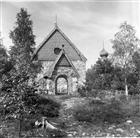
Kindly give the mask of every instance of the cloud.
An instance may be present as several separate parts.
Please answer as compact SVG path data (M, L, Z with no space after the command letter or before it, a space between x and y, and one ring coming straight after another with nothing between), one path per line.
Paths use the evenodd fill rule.
M3 2L3 19L2 23L3 27L3 33L5 37L5 41L4 41L7 46L11 45L11 41L9 38L9 30L13 29L14 23L16 20L16 15L20 10L21 7L27 8L28 13L31 14L31 18L33 21L33 29L34 33L37 37L36 38L36 42L38 46L43 40L50 32L54 27L55 17L57 13L57 21L60 28L69 38L76 46L88 59L87 63L87 67L90 67L90 65L95 63L98 58L103 45L103 40L105 43L105 48L108 52L112 52L112 45L109 40L113 38L115 33L120 30L118 28L121 22L128 21L128 23L135 27L138 32L140 30L139 25L139 6L137 2L123 2L107 1L109 0L103 1L98 0L94 1L88 0L88 2L84 0L82 1L75 1L67 2L62 1L60 2L41 1L17 2Z

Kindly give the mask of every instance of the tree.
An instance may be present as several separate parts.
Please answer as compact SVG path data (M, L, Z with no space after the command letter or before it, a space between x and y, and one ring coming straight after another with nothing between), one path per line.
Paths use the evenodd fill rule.
M114 71L113 75L114 73L113 77L111 87L113 90L124 90L124 85L123 78L124 80L123 75L122 68L117 66L114 66Z
M112 65L111 61L108 59L103 60L99 59L98 60L94 66L92 66L92 68L87 70L86 76L87 86L90 90L93 89L109 89L111 88L111 84L113 77L114 71L114 67Z
M136 50L138 51L135 51L132 57L133 62L135 67L135 70L138 74L140 80L140 49Z
M10 32L10 38L11 38L14 45L13 46L12 45L9 53L10 55L10 62L12 63L13 67L5 77L3 81L4 81L3 92L4 90L7 94L7 98L6 96L4 103L6 106L6 110L7 116L13 116L17 119L19 120L19 136L20 138L21 128L21 122L23 121L24 117L30 114L31 110L34 110L32 106L26 106L25 95L30 92L35 94L35 90L36 84L35 79L38 72L40 71L41 67L41 63L37 61L32 61L33 57L35 48L35 37L33 34L33 23L31 19L30 21L30 15L28 14L26 9L21 8L20 12L16 15L17 20L14 27L14 30Z
M2 76L5 72L6 66L8 62L8 57L7 52L3 44L3 38L1 36L1 31L0 34L0 82L2 78Z
M134 52L132 59L133 59L133 63L135 67L134 73L133 73L135 77L135 81L132 82L135 82L134 88L136 89L136 93L140 93L140 49L136 49L138 50ZM137 81L137 82L136 83L136 81Z
M116 64L116 65L121 67L123 70L125 86L125 92L127 96L128 94L128 76L130 72L131 74L133 67L132 56L139 43L139 39L136 36L136 30L135 32L134 27L128 24L126 23L128 22L126 22L122 23L119 27L119 31L114 35L114 39L111 40L112 44L113 44L114 54L113 53L114 59L114 64Z

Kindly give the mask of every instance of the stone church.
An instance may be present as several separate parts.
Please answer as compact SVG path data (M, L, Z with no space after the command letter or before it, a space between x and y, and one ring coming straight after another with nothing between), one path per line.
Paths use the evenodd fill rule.
M50 33L37 48L36 50L36 54L38 58L42 63L43 68L41 73L39 75L38 73L38 78L37 78L41 86L46 93L56 95L66 94L71 95L75 95L77 90L77 86L82 85L84 85L85 81L86 73L86 63L87 59L85 57L69 39L60 29L57 25L56 23L54 28Z

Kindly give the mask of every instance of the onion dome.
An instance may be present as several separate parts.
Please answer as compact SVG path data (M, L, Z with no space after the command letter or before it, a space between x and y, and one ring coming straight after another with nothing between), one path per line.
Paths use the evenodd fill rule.
M103 48L101 52L100 53L100 57L108 57L109 53Z

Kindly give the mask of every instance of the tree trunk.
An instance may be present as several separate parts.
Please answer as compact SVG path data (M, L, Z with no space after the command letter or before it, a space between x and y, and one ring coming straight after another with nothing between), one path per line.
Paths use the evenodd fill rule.
M125 93L127 97L128 95L128 90L127 79L125 77Z

